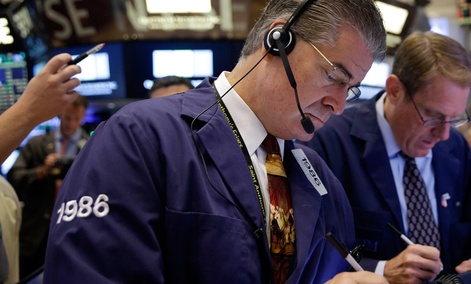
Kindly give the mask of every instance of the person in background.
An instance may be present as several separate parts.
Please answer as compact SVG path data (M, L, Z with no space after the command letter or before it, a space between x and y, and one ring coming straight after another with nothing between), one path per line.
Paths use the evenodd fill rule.
M168 76L164 77L155 79L152 87L149 91L149 97L154 98L166 96L187 91L194 88L190 80L187 78L176 76Z
M471 271L471 262L466 260L471 257L471 245L469 241L471 236L471 151L464 137L454 128L469 121L469 117L465 110L471 83L471 65L467 51L456 40L431 32L415 32L405 39L396 52L391 75L386 79L385 91L371 99L346 110L343 115L331 118L308 144L324 159L345 188L354 212L356 233L360 243L364 245L364 257L368 257L369 263L362 262L365 267L382 274L392 283L421 283L434 279L442 269L444 274ZM409 196L408 181L404 176L417 179L417 184L425 184L423 196L416 192ZM403 172L409 159L417 164L418 170L413 171L415 178ZM416 244L407 245L394 230L389 227L388 222ZM428 230L422 240L420 231L415 229L420 226ZM414 212L415 208L423 209L417 217Z
M321 0L308 2L296 0L273 0L268 2L261 16L249 34L237 64L231 72L223 72L216 78L207 78L195 88L184 93L128 104L96 129L90 140L78 156L65 179L54 210L47 248L44 278L46 283L268 283L385 283L384 277L368 272L346 272L350 265L324 236L329 232L348 248L354 241L353 221L350 207L342 186L314 151L293 143L292 139L311 140L314 127L319 129L332 113L338 114L343 111L347 98L359 96L358 86L375 60L383 60L386 51L385 34L381 15L372 0ZM296 42L275 43L280 51L288 43L294 48L285 58L277 55L273 47L266 47L264 37L272 44L279 34L289 33L296 35ZM283 63L287 58L297 81L301 114ZM288 31L282 28L298 7L304 10ZM300 122L303 116L309 117L311 126Z
M36 136L30 139L25 146L20 149L20 154L8 173L8 179L16 191L20 200L24 203L22 223L20 231L20 275L22 279L32 273L43 265L50 220L55 199L67 171L78 153L90 137L80 126L85 116L88 102L84 96L79 96L59 114L60 126L55 130L43 135Z
M75 65L65 66L72 58L70 54L58 54L50 59L43 69L33 78L28 83L23 93L15 104L0 115L0 165L11 153L31 131L39 124L57 115L79 95L72 90L80 84L80 80L71 77L81 72L81 68ZM11 185L4 179L1 183L0 210L0 283L17 283L19 279L19 272L18 261L19 256L18 239L18 228L21 222L21 210L18 205L19 202L15 192L11 190ZM7 246L5 251L4 241Z

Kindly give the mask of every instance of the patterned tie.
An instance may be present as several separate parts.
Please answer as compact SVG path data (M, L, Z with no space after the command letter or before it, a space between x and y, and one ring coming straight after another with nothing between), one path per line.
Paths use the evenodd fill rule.
M289 271L291 260L295 250L295 227L290 188L287 179L276 138L269 133L262 144L267 153L266 164L270 198L270 218L271 248L272 262L275 274L275 283L285 283L289 275Z
M407 206L407 215L409 223L409 236L412 242L419 244L433 246L439 249L440 247L440 238L439 231L433 216L428 196L426 190L425 184L416 165L415 158L407 156L407 155L401 152L401 156L405 159L405 164L403 181L405 198Z

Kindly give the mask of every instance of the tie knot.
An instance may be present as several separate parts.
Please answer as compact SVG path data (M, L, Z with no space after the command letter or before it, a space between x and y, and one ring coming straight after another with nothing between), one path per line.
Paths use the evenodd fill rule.
M399 154L400 155L403 157L406 162L408 162L415 161L415 158L410 156L406 154L402 151L400 151Z
M277 140L273 135L269 134L268 134L262 143L262 145L267 153L268 154L280 154L279 146Z

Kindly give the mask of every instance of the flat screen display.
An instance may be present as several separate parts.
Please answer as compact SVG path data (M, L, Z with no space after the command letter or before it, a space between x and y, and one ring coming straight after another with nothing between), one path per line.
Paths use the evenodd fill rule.
M0 113L2 113L16 102L25 89L29 79L27 58L25 52L8 52L6 53L0 53Z
M194 86L198 85L206 76L218 76L221 72L232 70L236 64L238 60L240 52L243 46L243 41L225 40L193 40L189 41L185 40L177 40L167 41L153 41L127 42L124 47L124 54L126 67L130 70L138 70L138 72L130 72L127 75L128 98L146 98L151 87L154 79L166 76L173 75L189 78Z
M212 50L208 49L195 50L189 49L181 49L177 50L154 50L152 53L152 58L153 76L156 78L173 75L190 78L212 76L214 72L213 69L213 54Z

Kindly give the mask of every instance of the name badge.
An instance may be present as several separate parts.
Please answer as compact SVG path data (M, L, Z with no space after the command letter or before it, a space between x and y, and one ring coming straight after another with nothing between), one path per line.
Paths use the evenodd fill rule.
M293 149L292 152L298 163L305 174L307 178L321 196L327 194L327 191L320 178L307 158L305 154L302 149Z

